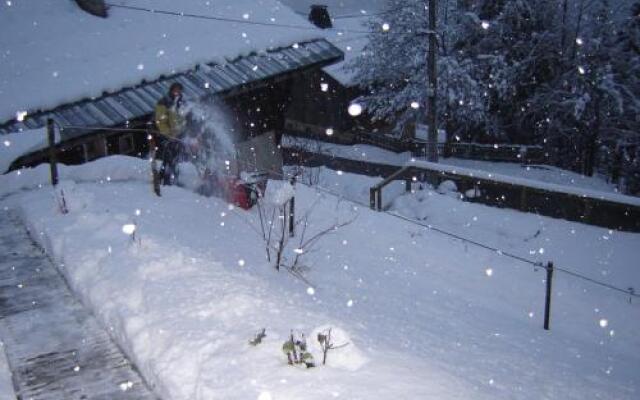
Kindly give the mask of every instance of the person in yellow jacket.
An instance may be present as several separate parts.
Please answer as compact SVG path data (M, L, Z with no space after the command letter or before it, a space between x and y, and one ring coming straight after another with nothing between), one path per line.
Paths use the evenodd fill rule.
M160 133L157 144L162 160L162 166L160 172L160 177L163 184L168 185L173 183L177 176L177 164L182 153L182 144L180 140L183 132L185 122L184 118L181 114L181 109L183 105L182 86L180 83L173 83L170 87L168 94L157 102L155 109L154 120L157 131Z

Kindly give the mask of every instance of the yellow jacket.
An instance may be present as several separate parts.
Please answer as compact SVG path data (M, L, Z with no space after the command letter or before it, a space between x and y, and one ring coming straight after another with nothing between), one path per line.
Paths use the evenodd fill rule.
M178 112L175 107L173 107L169 98L162 98L157 104L155 108L154 119L157 130L163 135L172 138L177 138L180 134L184 124L184 119Z

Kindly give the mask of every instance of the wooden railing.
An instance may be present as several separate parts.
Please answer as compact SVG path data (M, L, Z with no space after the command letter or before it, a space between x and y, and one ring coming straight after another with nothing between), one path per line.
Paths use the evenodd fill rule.
M336 170L370 176L381 176L385 179L370 190L370 201L372 208L379 210L383 209L382 197L384 188L394 181L404 181L407 188L414 179L436 186L446 180L451 180L456 184L458 191L464 194L471 190L473 195L464 197L466 201L479 203L491 206L512 209L619 230L636 232L640 232L640 206L603 198L590 197L515 183L500 181L485 177L474 177L458 173L448 172L413 166L403 167L386 164L347 159L324 154L315 153L300 149L287 149L284 155L285 163L313 167L323 166Z

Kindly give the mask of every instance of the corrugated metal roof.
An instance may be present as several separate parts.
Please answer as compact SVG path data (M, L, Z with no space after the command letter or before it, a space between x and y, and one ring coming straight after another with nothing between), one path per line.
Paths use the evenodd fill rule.
M115 93L106 94L98 98L84 100L27 116L23 121L12 120L0 125L0 134L43 127L47 118L52 118L62 126L112 127L124 125L129 121L152 113L156 103L166 92L171 83L180 82L184 88L185 98L202 98L240 87L245 84L259 81L315 64L327 64L342 59L343 55L342 51L324 39L320 39L245 57L240 57L222 65L205 65L190 71L155 81L124 89ZM62 133L63 141L87 133L79 130L68 131Z

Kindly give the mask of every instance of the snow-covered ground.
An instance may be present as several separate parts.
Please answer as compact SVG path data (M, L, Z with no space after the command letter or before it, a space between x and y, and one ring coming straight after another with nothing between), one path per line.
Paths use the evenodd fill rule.
M26 171L0 176L4 209L18 210L35 238L52 255L73 288L131 356L149 382L166 399L318 399L337 398L360 399L416 398L435 399L636 399L640 390L640 336L640 306L623 295L558 273L554 280L551 332L541 330L545 273L492 252L469 246L426 229L299 184L296 188L297 214L310 216L307 237L340 221L356 220L324 237L303 258L306 283L283 271L277 273L266 260L257 210L235 210L217 198L205 198L178 187L165 188L162 198L153 195L148 178L148 161L115 157L61 170L69 214L62 215L50 187L37 188L47 174ZM395 200L394 209L441 226L537 260L550 261L616 285L639 287L640 273L634 264L640 236L548 218L461 202L451 196L424 191ZM331 325L350 344L329 353L328 366L307 370L288 366L280 347L292 329L306 333L310 344L315 343L315 332ZM347 196L367 196L368 178L321 170L320 183ZM268 335L256 348L247 343L263 327ZM290 259L295 255L301 231L284 254ZM9 194L5 188L35 188ZM131 223L136 226L135 240L128 234Z

